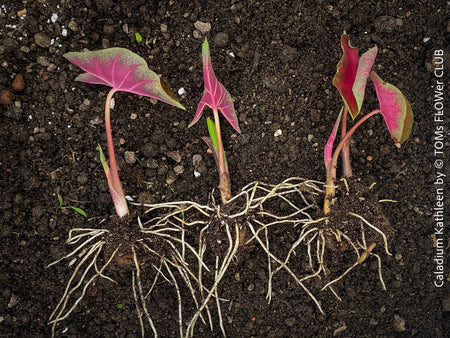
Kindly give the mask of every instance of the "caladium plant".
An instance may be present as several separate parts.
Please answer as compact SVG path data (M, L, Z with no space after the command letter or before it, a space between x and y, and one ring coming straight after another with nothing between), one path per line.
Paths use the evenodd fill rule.
M212 67L209 46L207 39L205 39L202 48L203 74L204 78L204 90L202 98L199 103L194 117L189 126L190 127L196 123L202 115L204 107L208 106L213 110L214 122L208 118L208 127L210 138L203 138L213 153L217 163L218 167L220 181L219 188L223 205L232 197L231 192L231 184L230 177L223 147L219 116L219 111L239 134L240 132L237 116L235 111L233 102L230 94L221 83L217 80Z
M349 112L353 120L356 118L360 111L363 103L366 85L369 74L377 54L377 46L370 49L360 57L358 49L351 46L348 35L344 32L341 38L341 43L343 54L341 59L337 66L337 71L333 79L333 84L339 91L344 102L344 106L342 116L341 139L345 136L347 128L347 116ZM352 172L350 160L350 156L349 141L344 144L341 152L342 158L343 177L347 177L352 176Z
M149 69L146 61L141 57L127 49L121 48L109 48L104 50L83 52L71 52L64 55L65 58L82 69L87 72L78 76L75 80L92 84L100 84L112 87L107 96L105 104L105 121L110 168L107 164L102 151L100 154L102 164L107 178L111 196L118 216L122 217L128 214L128 208L127 203L119 177L115 157L110 118L110 110L112 98L115 92L122 91L150 97L167 103L182 109L185 109L179 102L171 90L168 84L155 73Z
M344 32L341 39L343 55L337 67L337 72L333 80L334 84L343 98L344 106L339 115L324 150L324 159L327 172L326 189L326 194L323 213L328 214L330 210L330 202L335 193L336 170L339 153L343 158L343 169L345 177L351 176L351 170L349 154L349 142L352 135L361 124L373 115L382 114L391 136L398 147L409 138L413 120L413 114L410 104L407 99L398 88L384 81L371 69L377 53L377 47L373 47L360 57L356 48L350 46L348 35ZM380 107L362 118L347 132L346 127L346 117L348 112L354 120L360 112L362 105L367 81L369 76L374 84ZM341 139L333 153L333 146L340 122L341 124Z

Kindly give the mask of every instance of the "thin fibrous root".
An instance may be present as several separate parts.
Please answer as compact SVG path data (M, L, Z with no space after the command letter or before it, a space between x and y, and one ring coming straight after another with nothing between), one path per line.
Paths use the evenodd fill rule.
M145 336L145 329L143 319L144 314L153 332L154 337L157 338L157 331L151 318L147 308L142 286L140 275L140 270L141 270L136 253L135 245L132 245L134 268L132 272L132 289L136 306L139 321L141 329L141 336L144 338ZM136 293L136 286L138 291Z
M271 260L275 260L280 266L291 274L295 280L315 302L319 309L323 312L319 303L302 281L314 277L309 276L302 279L298 278L283 260L277 258L270 251L268 229L285 224L295 227L299 225L303 226L315 222L307 212L317 206L311 200L311 195L317 195L324 192L315 185L322 183L314 181L309 181L299 178L290 178L279 184L273 185L258 182L254 182L244 187L241 192L230 200L227 205L234 203L238 206L226 214L222 214L224 207L217 206L213 210L205 207L201 213L199 209L204 207L188 201L179 202L179 205L172 203L164 205L172 210L169 216L159 217L160 226L170 222L177 223L179 214L183 222L180 227L192 224L205 224L199 234L199 269L198 278L200 294L202 302L196 313L188 324L187 336L192 336L197 319L203 311L207 313L212 330L213 328L209 305L211 298L215 298L215 306L217 310L219 325L223 335L226 335L223 323L220 303L221 299L218 294L220 282L223 278L230 264L238 251L240 243L240 226L252 228L252 237L247 242L256 241L264 250L268 256L269 290L271 286L271 281L276 272L272 271ZM211 228L211 216L222 219L220 222L226 231L226 235L228 239L228 245L224 257L216 257L216 267L212 286L208 289L203 283L204 265L204 257L207 245L205 238L206 231ZM283 212L271 212L265 206L266 202L276 199L285 205ZM235 224L235 233L231 233L233 220L251 213L255 224ZM301 204L293 201L294 193ZM260 231L264 234L264 242L260 236ZM156 205L149 205L154 211ZM188 210L197 214L191 215Z
M168 283L174 287L178 301L178 324L181 338L183 337L182 310L182 303L180 288L173 272L174 267L178 272L190 291L194 303L197 309L199 304L193 285L199 284L196 275L185 261L185 255L190 254L193 261L200 261L200 256L192 246L185 241L185 224L177 224L171 221L164 223L164 219L158 226L145 227L138 218L142 238L130 244L134 266L132 270L132 279L131 284L142 335L145 336L145 326L150 325L153 335L157 338L157 331L147 306L148 301L159 276L163 277ZM49 319L49 323L52 327L52 336L54 336L56 325L67 318L76 308L84 297L89 286L99 277L115 282L112 278L108 277L104 273L120 249L122 244L115 248L102 266L98 266L99 258L105 251L106 242L103 238L109 231L105 229L87 229L77 228L70 231L67 243L71 245L78 244L69 254L48 265L49 267L64 260L69 259L69 267L73 265L78 261L67 283L63 294ZM144 292L144 286L147 282L142 280L140 260L137 253L137 246L142 247L144 255L159 258L160 266L151 265L155 270L155 276L148 290ZM152 249L150 245L156 237L162 240L166 245L167 251L163 254L159 252L159 248ZM204 265L205 271L210 271L208 267ZM178 217L178 221L184 221L182 217ZM181 212L187 209L180 208ZM204 322L203 316L199 317ZM187 210L193 206L188 206Z
M100 240L94 241L101 234L107 230L79 229L73 229L69 235L68 243L77 243L82 237L90 236L70 253L55 263L67 258L71 257L83 249L79 256L80 260L68 281L63 295L49 318L49 322L52 326L52 336L54 336L57 323L67 318L75 309L84 297L89 286L93 284L97 277L102 277L114 282L112 279L103 274L104 270L109 266L112 260L120 248L120 245L116 248L104 264L99 270L97 260L99 255L103 250L105 242ZM67 309L68 304L71 299L73 294L78 290L82 293L76 298L71 306ZM87 231L88 233L83 234L72 237L72 232L80 232ZM95 271L91 277L87 276L93 267ZM74 286L74 282L77 276L79 276L79 280ZM85 263L87 264L83 271L82 268Z
M361 227L361 243L355 244L353 240L338 230L338 236L341 236L345 238L347 242L351 245L357 257L355 263L351 266L339 276L326 284L321 290L324 290L331 287L332 285L341 280L352 270L356 267L361 264L370 256L376 256L378 263L378 269L379 279L382 286L383 290L387 290L382 276L381 267L381 259L379 255L372 253L372 252L376 245L376 243L371 243L368 247L365 239L365 232L363 224ZM353 212L349 212L349 215L359 218L365 225L369 226L370 229L381 235L383 239L384 247L386 254L393 255L389 252L388 247L387 236L380 229L369 222L362 216ZM334 290L331 291L337 296ZM362 251L360 254L360 249ZM322 243L325 245L325 242ZM336 298L340 299L339 297Z

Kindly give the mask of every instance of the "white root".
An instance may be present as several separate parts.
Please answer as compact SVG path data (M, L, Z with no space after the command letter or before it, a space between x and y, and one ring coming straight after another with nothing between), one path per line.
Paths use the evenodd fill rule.
M268 302L272 300L274 276L281 271L287 272L312 300L320 312L324 313L320 303L310 290L311 279L328 277L330 272L325 261L326 237L332 234L338 242L345 241L351 246L356 257L356 262L340 275L324 285L321 290L328 289L340 300L333 286L369 256L375 256L378 261L379 278L384 289L386 288L381 273L381 257L371 252L374 244L367 246L364 232L369 230L382 236L386 253L390 255L387 243L387 236L378 228L356 213L348 213L362 221L361 239L352 239L339 230L326 229L327 218L313 219L309 213L318 207L313 200L315 196L323 195L323 183L299 178L290 178L276 185L254 182L246 186L224 206L204 205L189 201L170 202L154 204L134 204L144 207L149 220L144 223L137 219L142 237L131 244L134 266L132 276L132 289L143 338L147 322L156 338L158 332L146 306L160 276L174 288L178 302L178 328L180 337L193 337L196 323L200 320L205 324L205 317L213 331L212 311L214 307L222 335L226 336L222 315L221 303L228 300L219 297L220 284L242 244L256 243L267 255L268 282L267 291ZM102 239L109 234L107 229L74 229L69 232L68 245L79 245L68 254L50 265L78 256L79 261L67 283L64 294L50 317L53 336L56 324L67 318L82 300L88 287L99 277L114 281L104 274L120 247L116 248L104 265L98 268L98 257L103 250L106 242ZM276 255L271 251L270 238L271 232L282 226L300 229L298 237L286 253ZM144 254L159 258L159 264L150 264L156 273L149 284L143 282L137 249L140 245ZM219 233L223 230L227 237L222 244L223 254L211 256L211 251L208 247L211 233ZM183 314L187 300L195 312L187 322L184 331ZM179 278L190 293L190 300L184 299L180 290ZM156 239L166 247L165 254L152 245L152 239ZM199 228L197 249L187 241L197 233ZM304 273L299 265L305 257L310 271ZM282 206L276 210L270 206L271 201ZM72 300L76 291L82 292L76 300ZM245 232L250 236L241 242ZM207 266L213 260L214 267ZM143 284L149 285L144 291Z

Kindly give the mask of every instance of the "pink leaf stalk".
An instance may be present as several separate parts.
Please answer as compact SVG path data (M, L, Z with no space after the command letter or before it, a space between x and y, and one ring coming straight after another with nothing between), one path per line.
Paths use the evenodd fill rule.
M231 197L231 184L229 174L225 167L225 157L221 133L219 115L219 110L222 114L235 130L240 133L238 121L231 96L222 84L217 80L212 67L209 46L207 39L205 39L202 48L203 71L204 81L204 90L202 98L199 103L193 119L189 126L190 127L196 123L202 115L204 107L208 106L213 110L217 141L217 147L220 182L219 187L221 194L222 203L225 204Z
M64 57L87 72L78 76L75 80L92 84L100 84L112 87L107 96L105 107L105 124L107 136L108 152L111 168L107 166L106 161L103 156L102 164L105 170L112 199L118 216L122 217L128 214L128 208L121 182L119 178L115 157L110 118L110 112L111 100L114 93L118 91L124 91L154 98L183 109L185 109L178 101L168 85L155 73L149 69L145 60L136 54L126 49L120 48L111 48L103 50L88 52L73 52L65 54Z
M343 109L344 108L342 108L339 114L332 131L328 139L324 149L324 161L327 169L328 169L331 163L333 151L333 145L337 134L337 130L339 126L341 120Z

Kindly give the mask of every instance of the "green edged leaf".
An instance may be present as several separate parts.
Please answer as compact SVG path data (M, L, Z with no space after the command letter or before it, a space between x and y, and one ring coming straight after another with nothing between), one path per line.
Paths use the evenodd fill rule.
M202 98L199 103L193 119L189 125L189 127L195 124L201 116L205 106L209 106L211 109L220 111L233 128L240 133L241 131L239 127L237 116L234 108L234 104L231 96L224 86L219 82L214 73L211 61L209 46L207 39L206 38L202 46L203 73L204 77L204 90Z
M163 88L160 77L154 72L149 69L146 61L141 57L127 49L114 47L97 51L79 52L72 52L64 54L65 58L82 69L87 72L77 77L75 81L80 81L93 84L103 84L111 87L116 91L124 91L154 98L180 108L184 109L176 97L169 94L167 88Z
M352 89L357 105L357 109L356 114L350 111L350 114L354 120L361 110L364 98L367 81L374 62L377 55L378 48L375 46L360 56L357 70L356 75Z
M411 105L407 99L397 87L384 81L373 70L370 74L372 80L375 86L380 107L381 113L386 123L390 134L398 147L400 145L407 140L410 134L413 122L413 115Z

